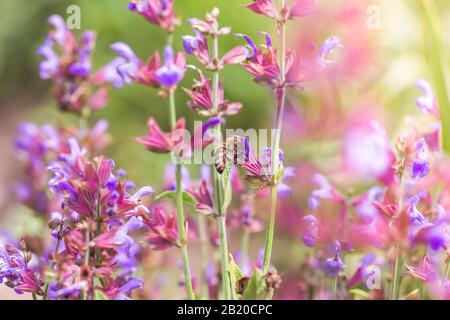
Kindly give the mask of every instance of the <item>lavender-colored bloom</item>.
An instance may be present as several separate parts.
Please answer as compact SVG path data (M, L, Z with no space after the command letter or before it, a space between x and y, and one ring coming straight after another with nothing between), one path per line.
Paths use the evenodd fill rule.
M341 259L337 253L334 257L327 258L323 264L322 266L322 270L325 274L326 276L331 277L335 277L339 275L339 274L346 266Z
M384 194L384 189L378 186L374 186L367 191L365 200L357 205L356 210L358 216L366 222L370 223L377 214L377 210L373 204L373 202L381 200Z
M81 45L78 52L78 60L71 65L69 69L69 73L75 76L86 78L88 77L91 71L92 66L91 61L91 55L94 49L95 45L95 37L96 39L95 33L91 31L83 32L80 37Z
M131 291L137 289L141 289L143 286L143 280L140 278L130 278L124 285L120 287L114 298L114 300L130 300L130 298L128 295Z
M439 109L437 103L437 101L430 83L425 80L421 79L416 81L416 85L419 90L425 95L416 98L416 104L422 113L431 114L435 116L439 116Z
M339 241L335 241L332 246L332 248L331 248L334 253L332 257L326 259L322 265L322 270L325 274L326 276L331 277L335 277L339 275L339 274L346 266L341 259L339 254L341 250L341 245Z
M343 47L339 37L335 36L331 36L325 40L318 57L320 67L324 68L328 66L333 65L335 62L331 60L326 59L326 56L331 53L334 49Z
M332 186L326 178L326 177L320 174L315 174L312 180L312 182L318 184L319 188L313 191L311 195L308 200L308 202L309 206L313 209L317 209L319 204L320 204L320 200L327 199L333 199L334 195L333 194L333 188Z
M48 18L48 23L53 26L54 30L51 32L51 36L53 40L57 42L60 46L64 46L66 44L66 40L68 35L70 31L68 29L64 20L61 16L57 15L53 15Z
M285 168L284 169L284 174L279 184L278 183L276 187L278 194L278 196L282 199L284 199L290 196L292 192L292 188L287 185L286 182L291 178L295 176L295 169L292 167L287 167Z
M198 40L196 36L193 36L187 35L182 37L183 47L188 54L191 55L193 54L194 50L198 48Z
M121 244L115 249L118 254L114 257L113 262L118 264L122 270L122 274L130 274L136 269L138 264L136 256L140 249L139 245L135 243L134 239L127 234L142 228L144 224L140 218L132 217L127 222L120 226L115 235L113 241Z
M419 197L415 195L409 199L409 205L408 214L410 222L413 226L419 226L425 223L426 221L425 217L423 215L417 208L418 203L420 202L420 198Z
M416 147L415 158L412 163L412 177L415 179L420 179L428 175L428 174L430 170L430 166L428 160L428 150L427 145L424 138L422 138L416 143Z
M158 80L161 85L170 88L176 86L182 79L184 75L184 71L180 67L175 64L175 59L173 50L171 46L166 46L164 50L164 64L157 70L156 75Z
M303 238L303 240L304 244L308 247L313 247L317 240L318 240L319 226L319 225L318 221L316 217L312 215L308 215L303 218L304 227Z
M126 84L131 84L135 80L138 75L141 62L130 47L126 44L122 42L116 42L109 47L120 56L124 60L113 60L109 66L110 68L116 66L117 73L118 73ZM120 85L119 81L116 78L116 85ZM113 75L110 79L114 79Z
M37 51L39 55L41 55L44 59L39 66L39 72L41 79L49 79L56 75L59 71L59 57L56 53L53 48L53 40L49 37L47 37L44 44L39 47Z

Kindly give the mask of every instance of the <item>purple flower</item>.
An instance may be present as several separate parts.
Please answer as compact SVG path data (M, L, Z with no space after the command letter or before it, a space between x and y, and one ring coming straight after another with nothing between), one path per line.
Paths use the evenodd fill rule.
M344 200L342 195L335 189L323 175L319 174L315 174L311 182L318 184L319 188L313 191L311 195L308 200L309 206L313 209L317 209L319 205L321 200L327 199L337 203L341 203Z
M78 60L76 61L70 66L69 71L70 74L84 78L88 77L91 71L92 64L91 63L91 56L95 46L96 37L95 33L91 31L87 31L80 36L80 40L81 44L78 53Z
M319 64L322 68L325 68L331 65L335 64L335 62L331 60L326 59L327 55L331 53L334 49L343 47L339 37L335 36L331 36L325 40L323 45L318 56Z
M115 292L115 296L112 298L115 300L130 300L129 293L133 290L138 289L142 289L143 285L143 280L140 278L131 278L124 284Z
M182 79L184 75L185 71L185 59L183 54L178 54L176 63L173 50L170 46L166 46L164 50L164 64L157 70L156 75L159 82L162 86L166 87L171 88L177 85Z
M55 76L59 71L59 57L56 53L53 48L53 41L50 37L46 37L45 43L39 47L37 51L44 59L39 66L39 72L41 79L47 80Z
M426 142L424 138L421 138L416 144L416 149L414 159L412 162L412 168L411 166L412 173L412 177L415 179L420 179L428 175L428 174L430 170L430 166L428 160L428 148Z
M416 99L416 104L420 110L424 113L432 114L434 116L438 118L439 116L439 108L438 103L431 86L426 80L421 79L416 81L416 85L419 90L425 95Z
M115 67L118 74L122 78L123 82L127 84L131 84L138 76L141 66L141 62L134 53L132 49L126 44L122 42L116 42L111 45L110 48L119 55L121 59L114 59L108 66L106 70L109 79L115 82L117 86L121 83L117 79L112 73L112 69L111 68Z
M308 247L313 247L319 237L319 225L318 221L316 217L312 215L308 215L303 218L303 240L304 244Z

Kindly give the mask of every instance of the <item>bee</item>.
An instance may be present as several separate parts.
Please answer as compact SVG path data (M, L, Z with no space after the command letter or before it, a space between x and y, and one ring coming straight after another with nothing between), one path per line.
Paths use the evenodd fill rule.
M233 135L222 142L219 146L215 148L214 153L213 159L215 167L218 173L221 174L223 173L226 167L227 163L231 163L235 165L241 165L247 161L248 157L248 148L246 142L246 138L237 135Z

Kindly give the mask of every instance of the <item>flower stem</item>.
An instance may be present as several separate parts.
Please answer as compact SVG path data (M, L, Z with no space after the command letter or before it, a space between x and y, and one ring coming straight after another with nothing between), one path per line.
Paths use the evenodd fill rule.
M199 231L200 251L200 262L201 266L200 270L201 274L200 279L201 280L202 294L205 298L209 298L209 289L206 276L207 269L208 255L208 238L206 222L204 215L198 215L198 227Z
M398 286L400 271L399 273L400 265L400 255L396 253L396 257L394 263L394 268L393 272L391 288L390 295L390 300L397 300L398 298Z
M90 236L89 224L87 221L86 225L85 236L84 234L85 240L85 244L86 250L84 256L84 266L87 267L89 266L89 258L90 252L89 248ZM87 300L87 294L88 288L84 288L81 292L81 300Z
M270 214L266 234L264 256L263 272L267 272L270 266L273 241L275 224L277 197L276 183L275 178L278 173L279 165L279 154L281 135L282 124L286 97L285 80L286 66L285 62L286 48L286 25L285 21L280 21L280 56L279 60L280 70L279 88L276 89L275 95L276 105L277 105L274 126L275 130L272 143L271 160L271 173L273 181L273 185L271 186L270 207ZM281 6L283 8L285 4L285 0L280 0Z
M176 164L176 195L177 217L177 223L179 235L180 248L182 253L183 266L185 279L185 283L188 297L191 300L195 300L195 295L193 290L191 273L188 253L187 246L187 235L185 227L185 221L183 203L182 189L181 180L181 171L182 169L181 164ZM169 108L171 129L174 130L176 126L176 116L175 97L175 93L172 88L169 92Z
M337 300L337 288L338 280L338 276L336 276L332 278L331 289L332 298L333 300Z
M52 261L49 267L49 271L51 271L54 269L55 265L54 257L55 257L58 252L59 248L61 242L60 233L62 230L62 226L61 224L60 231L59 233L58 231L57 240L52 257ZM49 287L51 279L51 275L47 276L46 282L44 290L43 300L47 300L48 292Z
M222 280L223 300L229 300L231 296L228 273L228 246L226 224L226 212L223 212L223 192L222 188L221 177L216 170L213 169L214 183L214 194L217 213L217 219L220 241L221 270L222 276ZM213 71L212 80L212 97L213 111L218 111L219 72L217 69ZM213 61L218 61L218 37L216 34L213 38ZM222 138L221 135L221 126L220 124L215 128L216 142L220 142Z

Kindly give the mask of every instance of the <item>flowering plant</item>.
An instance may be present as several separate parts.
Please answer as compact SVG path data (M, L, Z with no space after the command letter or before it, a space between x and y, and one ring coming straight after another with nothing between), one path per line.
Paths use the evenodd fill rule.
M355 2L344 6L335 14L314 0L254 0L241 6L242 14L258 16L274 25L255 36L222 25L223 12L214 7L201 18L182 19L174 0L130 0L128 7L132 19L140 15L145 26L153 25L164 39L164 45L140 58L139 49L116 38L109 46L109 62L95 69L93 59L97 35L92 31L72 32L61 16L53 15L48 19L51 29L36 52L43 58L37 70L41 78L52 82L51 96L60 111L68 111L79 118L78 125L20 123L14 145L21 168L21 178L12 186L18 203L30 210L45 230L34 237L24 234L16 237L0 229L0 283L20 294L29 294L34 300L104 300L164 298L163 287L178 289L170 298L242 300L298 298L307 299L450 299L450 204L449 145L448 87L443 59L437 52L443 45L434 25L436 11L432 2L422 1L426 28L430 28L433 66L430 79L410 80L408 87L415 92L418 113L403 120L407 128L394 134L379 109L380 95L366 93L379 75L367 66L376 60L366 30L361 30L361 10ZM146 157L166 162L161 185L136 187L133 171L158 176L159 167L146 168L130 154L134 164L130 171L117 167L107 148L111 141L107 120L92 120L110 101L136 83L137 89L157 96L156 104L165 105L165 118L153 108L145 123L148 130L128 140ZM269 144L267 130L253 135L251 130L232 130L235 119L239 120L249 107L230 90L234 75L267 92L273 113ZM178 36L184 21L190 28L189 34ZM336 23L334 36L322 26ZM301 31L289 35L291 24ZM203 121L191 125L192 116ZM176 273L176 279L166 278L168 273ZM288 246L287 237L294 245Z

